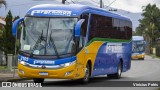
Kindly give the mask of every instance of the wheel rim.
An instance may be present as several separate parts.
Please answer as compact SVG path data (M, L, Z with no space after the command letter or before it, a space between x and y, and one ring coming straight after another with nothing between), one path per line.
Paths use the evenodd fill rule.
M87 65L86 70L86 74L84 80L87 81L88 81L89 75L89 67Z
M121 64L119 64L118 71L118 75L121 76Z

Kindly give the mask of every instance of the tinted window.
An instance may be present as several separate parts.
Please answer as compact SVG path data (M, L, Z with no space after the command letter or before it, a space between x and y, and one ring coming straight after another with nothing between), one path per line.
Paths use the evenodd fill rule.
M132 29L131 25L132 26L130 22L128 21L117 19L113 19L112 17L108 17L104 16L96 15L93 14L91 17L90 27L89 40L90 40L97 37L98 38L106 38L121 39L131 39L132 35Z

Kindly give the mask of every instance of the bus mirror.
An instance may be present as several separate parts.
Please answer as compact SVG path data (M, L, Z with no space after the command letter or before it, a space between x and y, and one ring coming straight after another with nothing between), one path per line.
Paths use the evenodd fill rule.
M18 19L14 21L12 28L12 35L15 36L16 36L18 24L24 20L24 18L20 18L22 19Z
M85 20L86 19L80 19L77 23L75 27L75 37L80 37L81 29L81 27L83 23Z

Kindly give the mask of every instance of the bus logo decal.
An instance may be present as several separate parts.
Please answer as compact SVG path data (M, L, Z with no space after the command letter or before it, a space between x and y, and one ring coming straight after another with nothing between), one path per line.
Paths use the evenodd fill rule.
M31 13L31 15L38 14L51 15L58 15L67 16L71 16L72 12L73 11L61 10L33 10Z
M41 60L36 60L35 59L34 64L55 64L55 61L51 61Z
M108 43L106 47L106 53L121 53L123 50L123 48L122 44L118 43Z

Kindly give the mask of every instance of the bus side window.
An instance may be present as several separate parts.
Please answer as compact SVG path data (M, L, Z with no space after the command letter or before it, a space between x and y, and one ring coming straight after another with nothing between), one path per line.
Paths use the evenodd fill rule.
M88 42L94 38L112 38L113 34L111 33L113 33L112 28L112 18L111 17L107 17L98 15L92 14L90 25L89 39Z

